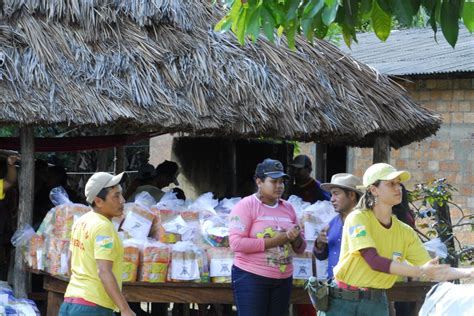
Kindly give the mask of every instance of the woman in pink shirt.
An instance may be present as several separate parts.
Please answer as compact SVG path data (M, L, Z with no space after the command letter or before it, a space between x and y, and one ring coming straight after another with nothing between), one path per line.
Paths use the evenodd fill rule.
M257 193L242 199L233 209L230 216L230 247L236 253L232 270L232 284L238 315L249 316L272 316L287 315L292 284L293 269L292 265L291 250L297 253L302 253L306 246L300 230L294 209L289 203L281 199L285 186L285 181L289 176L283 172L283 165L279 160L266 159L257 165L255 176L255 181L258 188Z

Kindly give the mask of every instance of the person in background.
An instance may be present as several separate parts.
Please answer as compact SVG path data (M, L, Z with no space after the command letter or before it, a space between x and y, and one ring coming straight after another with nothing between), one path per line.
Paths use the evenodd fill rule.
M283 171L283 164L278 160L266 159L257 165L255 173L255 182L258 188L256 193L246 197L237 203L229 215L230 247L235 253L234 263L232 269L232 286L238 315L245 316L282 316L288 313L292 282L293 267L290 252L290 247L297 253L302 253L306 246L294 209L289 203L281 199L285 186L285 180L289 177Z
M335 280L329 290L330 299L328 311L319 311L320 315L389 315L389 308L385 290L391 288L400 276L415 277L425 280L449 280L474 276L474 268L466 269L451 268L447 265L438 265L437 258L431 259L415 231L392 215L392 208L401 202L402 195L400 183L410 179L410 173L406 171L397 171L393 166L383 163L378 163L369 167L363 175L363 185L366 189L355 209L346 218L344 225L340 259L334 270Z
M290 184L286 195L287 199L290 195L295 195L299 197L304 201L312 204L318 201L329 200L330 196L328 193L322 190L318 181L311 177L312 167L312 161L307 155L297 155L290 163L289 174L290 172ZM311 304L296 304L295 306L296 312L298 316L315 316L315 310Z
M7 170L5 178L0 178L0 200L6 199L5 198L5 192L7 191L16 184L17 178L17 172L15 164L19 159L19 156L15 155L9 155L6 160L7 166Z
M177 178L180 172L178 164L175 162L166 160L158 165L155 170L156 176L156 185L159 189L163 189L163 188L168 186L172 183L177 186L179 185Z
M136 315L130 308L121 291L122 281L122 264L124 249L121 241L111 221L113 217L122 215L125 200L122 195L121 183L124 173L114 176L104 172L99 172L92 175L87 182L85 188L86 201L91 205L92 210L79 218L73 226L70 245L70 260L71 276L65 294L64 301L60 308L59 315L64 316L84 315L113 316L116 309L124 316Z
M157 187L156 182L156 176L155 167L152 165L147 163L139 168L138 172L137 181L138 185L133 193L127 198L127 202L131 202L135 201L136 195L142 192L147 192L154 198L156 202L159 202L162 197L164 193L161 189Z
M347 216L355 207L363 193L356 188L362 185L362 181L360 178L348 173L340 173L332 176L330 183L323 183L320 187L324 190L331 193L331 202L335 210L338 214L330 221L329 225L322 230L319 234L314 245L313 253L318 260L324 260L328 259L328 279L333 279L333 269L337 264L339 259L344 221Z
M312 167L311 159L305 155L298 155L290 162L290 182L287 194L285 195L288 197L292 195L295 195L303 199L303 201L308 202L312 204L318 201L330 200L330 195L321 189L320 184L317 180L311 177Z

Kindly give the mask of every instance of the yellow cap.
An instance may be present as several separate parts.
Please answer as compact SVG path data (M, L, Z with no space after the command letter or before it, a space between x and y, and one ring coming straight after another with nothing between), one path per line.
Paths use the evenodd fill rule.
M363 186L366 187L374 183L378 180L392 180L400 176L400 181L403 182L407 181L412 177L408 171L398 171L392 166L388 164L384 163L377 163L369 167L365 172L363 176Z

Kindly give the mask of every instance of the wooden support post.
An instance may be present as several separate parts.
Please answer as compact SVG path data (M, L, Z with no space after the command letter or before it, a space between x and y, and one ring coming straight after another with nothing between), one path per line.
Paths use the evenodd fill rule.
M374 143L373 150L373 163L382 163L380 162L389 163L390 161L390 140L389 136L381 136L376 138Z
M124 171L125 171L125 146L115 147L115 174L118 174Z
M236 144L235 140L230 140L230 157L231 177L231 188L230 192L232 196L237 196L237 161Z
M34 184L34 170L34 131L33 127L21 127L20 132L21 168L20 169L18 181L19 185L19 205L17 225L17 229L23 228L26 224L31 225L33 216ZM24 270L22 254L19 246L15 251L14 277L13 284L16 298L26 298L29 288L29 273Z

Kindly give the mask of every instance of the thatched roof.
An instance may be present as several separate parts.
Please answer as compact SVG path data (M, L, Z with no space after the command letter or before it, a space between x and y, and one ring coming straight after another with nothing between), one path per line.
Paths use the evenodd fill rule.
M210 0L73 0L69 1L39 0L3 0L0 15L0 124L39 125L106 126L129 132L151 130L162 132L184 132L196 135L214 135L234 137L265 137L361 146L372 145L374 135L390 134L394 148L427 137L436 132L441 122L438 116L416 105L402 88L386 77L345 55L334 46L324 41L317 41L313 46L302 40L297 40L298 52L291 52L283 42L278 48L263 40L240 47L233 34L214 34L212 27L222 14L221 9L212 5Z

